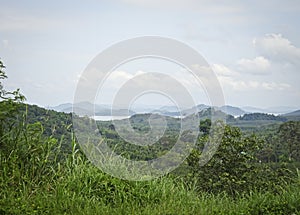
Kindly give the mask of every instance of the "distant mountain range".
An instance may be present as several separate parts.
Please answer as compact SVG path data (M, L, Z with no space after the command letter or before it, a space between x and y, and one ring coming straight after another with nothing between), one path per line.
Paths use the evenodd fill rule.
M206 109L210 108L210 106L203 104L198 105L190 108L185 109L180 112L176 106L169 106L141 105L133 107L129 110L120 108L120 109L116 108L112 111L109 105L105 105L93 104L89 102L82 102L78 103L74 106L78 115L84 115L93 116L93 115L100 116L110 116L112 112L116 116L131 116L135 114L144 113L156 113L162 115L175 117L180 116L187 116L193 113L199 112ZM295 116L300 117L300 110L294 107L286 107L284 106L267 108L265 109L247 106L241 108L228 105L218 107L214 107L214 109L222 112L228 115L231 115L235 117L242 116L248 113L265 113L285 116L286 117L291 117ZM69 113L73 111L73 107L72 103L65 103L57 106L51 107L46 108L48 109L55 110L61 112Z
M81 103L76 103L73 107L73 104L71 103L60 104L60 105L52 107L48 107L47 109L56 110L54 111L69 113L74 112L79 115L83 115L94 116L92 115L101 116L109 116L112 114L118 116L118 115L123 116L129 115L130 116L134 114L135 114L135 112L131 110L123 109L117 109L111 110L109 105L101 105L95 104L95 105L89 102L79 102Z
M300 108L285 106L281 106L265 108L260 108L248 106L244 106L246 107L242 107L243 110L249 113L269 113L278 115L278 114L282 115L283 114L289 113L295 111Z

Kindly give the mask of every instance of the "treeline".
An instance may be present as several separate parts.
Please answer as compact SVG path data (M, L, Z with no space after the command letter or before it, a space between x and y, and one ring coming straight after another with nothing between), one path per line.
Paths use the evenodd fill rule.
M287 118L280 116L276 116L272 114L260 113L252 113L250 114L245 114L242 116L238 117L238 120L255 121L253 120L270 120L284 122L288 120Z
M6 110L1 113L2 121L1 126L3 127L2 131L6 130L21 123L26 124L33 124L37 123L41 124L42 132L43 136L48 137L52 137L58 140L61 144L61 148L63 152L68 153L72 150L70 145L72 132L72 115L43 108L39 107L36 105L31 105L23 103L16 103L12 101L2 101L0 104L0 110Z

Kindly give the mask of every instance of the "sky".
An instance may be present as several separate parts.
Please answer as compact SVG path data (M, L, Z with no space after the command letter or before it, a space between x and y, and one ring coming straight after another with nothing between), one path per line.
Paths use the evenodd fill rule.
M45 107L73 101L75 91L82 72L97 55L112 45L124 40L142 36L152 35L171 38L186 44L199 52L206 60L216 74L223 91L225 103L229 105L240 106L253 106L263 108L278 106L290 106L300 108L300 2L296 0L246 0L242 1L232 0L225 1L217 0L102 0L73 1L0 0L0 57L6 66L6 71L8 78L4 83L5 87L9 89L20 88L22 93L26 96L27 102ZM111 102L111 92L117 92L121 84L138 75L150 72L162 72L170 75L189 86L193 86L193 81L179 65L172 65L161 60L149 60L145 59L132 62L115 69L108 79L103 91L98 94L103 102ZM203 89L193 93L197 103L207 103ZM154 103L163 101L154 97L146 96L143 102Z

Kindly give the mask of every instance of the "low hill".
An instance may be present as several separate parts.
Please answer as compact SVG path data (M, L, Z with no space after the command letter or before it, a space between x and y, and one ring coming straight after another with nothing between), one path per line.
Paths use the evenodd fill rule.
M249 113L251 114L246 114L238 118L240 120L248 121L259 120L268 120L279 121L283 121L281 122L287 121L286 118L280 116L276 116L272 114L260 113Z
M67 152L71 151L71 139L72 119L72 115L69 113L60 112L43 108L36 105L24 104L18 104L16 107L16 112L13 119L11 119L11 122L16 124L21 123L27 124L40 123L43 127L43 135L46 137L53 137L61 142L62 145L61 148L63 152ZM0 110L4 104L0 102Z
M240 116L246 114L246 112L240 108L227 105L226 105L224 106L223 106L219 108L218 109L227 114L234 116Z
M300 116L300 110L297 110L283 115L284 116L287 116L285 117L290 116Z
M284 117L291 121L300 121L300 110L296 110L298 111L294 111L283 115L283 117Z

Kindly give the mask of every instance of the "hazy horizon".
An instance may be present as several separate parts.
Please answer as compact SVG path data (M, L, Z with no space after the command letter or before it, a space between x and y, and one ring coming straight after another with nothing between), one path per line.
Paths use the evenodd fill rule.
M226 106L229 107L239 108L245 111L249 109L256 109L260 110L265 111L271 110L279 112L282 110L287 113L293 111L300 110L300 108L296 106L289 106L285 105L277 106L262 107L252 106L239 106L228 104L226 104L223 106L218 106L218 108ZM178 111L179 109L177 106L170 103L160 104L153 104L135 103L134 106L130 106L128 109L135 111L149 109L155 110L156 109L163 108L167 110L171 112L177 112L172 109L176 108L177 108ZM70 102L66 102L68 103L62 103L57 105L51 106L42 106L45 108L57 108L60 106L71 105L74 103ZM90 104L95 105L102 106L102 108L112 108L112 105L108 103L104 104L94 103L95 104ZM197 104L197 106L201 105L210 106L212 105L200 103L202 104ZM183 108L187 109L195 107L196 105L194 106L189 106ZM112 109L122 109L122 107L116 107L116 106ZM84 101L81 103L86 103L89 101ZM170 111L171 109L174 111Z
M260 106L248 104L243 105L239 105L227 103L225 103L224 106L229 106L241 108L245 108L249 107L249 108L268 109L281 107L284 108L289 108L300 109L300 105L292 105L284 104L265 106ZM60 105L69 104L73 104L73 101L68 101L60 103L55 103L50 105L48 104L46 105L34 102L31 102L27 100L24 102L33 105L35 105L46 108L59 106ZM150 103L152 104L142 103L138 103L137 105L143 106L141 105L150 106L174 106L176 105L168 104L156 104ZM210 104L204 103L197 103L197 105L208 105ZM106 103L102 104L99 105L106 105L108 106L112 104ZM100 104L96 103L94 104L98 105Z

